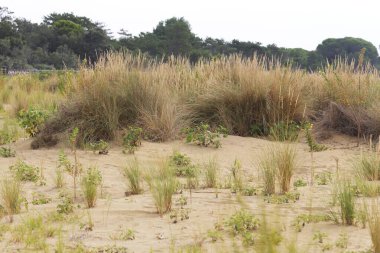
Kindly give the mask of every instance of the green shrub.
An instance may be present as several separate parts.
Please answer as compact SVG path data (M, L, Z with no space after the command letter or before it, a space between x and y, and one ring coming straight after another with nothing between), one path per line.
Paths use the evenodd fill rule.
M108 154L109 150L109 146L108 142L101 140L100 141L94 142L90 142L88 145L90 150L92 150L94 154L97 152L99 153L97 154L101 154L105 155Z
M123 147L125 148L124 152L133 153L134 153L137 148L137 147L141 146L141 143L143 131L142 129L143 128L130 126L125 132L123 138Z
M9 147L0 147L0 157L8 158L11 157L15 157L15 151L13 150Z
M331 183L332 179L332 173L328 171L324 171L324 172L319 173L315 175L315 180L318 186L319 185L326 185L330 183Z
M27 133L32 137L34 137L39 131L39 126L43 124L47 118L47 113L41 110L36 109L29 106L28 110L23 110L19 111L18 116L19 123L22 128L24 128Z
M15 164L9 167L10 170L14 173L16 178L21 181L26 181L37 182L40 178L40 168L30 165L26 164L24 161L18 160Z
M174 151L172 156L171 154L170 158L169 156L170 161L170 165L177 167L185 167L190 165L191 163L191 159L185 154L183 154L177 151ZM181 175L176 175L179 176Z
M241 211L238 211L229 218L225 223L232 235L237 236L241 236L242 240L243 240L243 244L248 245L252 245L254 242L253 232L258 229L260 224L259 220L252 215L252 214L247 211L243 209L239 210Z
M68 214L73 213L74 210L73 201L71 197L64 193L61 193L59 197L60 197L60 202L57 206L57 213L60 214Z
M307 182L305 180L301 179L296 179L298 180L294 181L293 186L296 187L302 187L307 186Z
M52 199L41 193L33 193L32 196L32 204L35 205L41 205L45 204L50 203Z
M296 141L298 137L300 129L300 127L297 123L293 122L294 121L288 122L281 121L279 122L274 124L270 126L269 130L269 134L273 140L278 141Z
M296 191L292 191L294 192L287 192L284 194L279 195L275 194L266 196L264 199L267 203L277 204L294 203L299 200L300 196L300 193Z
M135 238L135 232L131 229L124 229L124 230L118 233L116 233L110 236L111 239L114 240L124 240L122 241L130 240L134 240ZM117 252L119 251L114 251Z
M88 167L86 174L83 176L82 181L82 186L84 195L86 202L88 208L91 208L95 206L97 198L98 188L102 182L102 178L101 173L98 168L94 167L90 167L89 169Z
M215 132L211 131L210 125L206 124L203 123L199 125L192 128L187 128L182 131L186 134L186 142L189 143L194 143L198 145L206 147L211 146L215 146L213 147L217 148L221 147L221 143L220 140L221 136L226 137L227 137L227 130L221 126L215 130Z

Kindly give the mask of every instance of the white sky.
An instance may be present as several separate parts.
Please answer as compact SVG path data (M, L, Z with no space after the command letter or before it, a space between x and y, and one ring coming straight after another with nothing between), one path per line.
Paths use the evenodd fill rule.
M43 17L53 12L72 12L77 15L88 17L94 21L103 22L115 35L123 27L135 36L142 32L152 31L159 21L174 17L183 17L190 23L193 33L203 38L207 37L220 38L227 40L237 39L245 41L261 42L265 45L272 43L285 47L299 47L312 50L323 40L327 38L338 38L348 36L362 38L371 42L378 48L380 43L380 0L374 0L269 0L190 0L71 0L1 0L0 6L7 7L12 11L16 17L23 17L34 22L41 22Z

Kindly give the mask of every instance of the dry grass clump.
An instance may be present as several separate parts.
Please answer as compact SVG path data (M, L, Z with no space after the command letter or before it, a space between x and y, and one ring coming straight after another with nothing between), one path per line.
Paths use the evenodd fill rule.
M346 134L359 136L372 134L376 136L380 134L380 128L378 124L380 120L378 108L378 103L380 95L380 80L378 70L372 66L356 66L355 62L347 62L347 60L339 59L332 64L327 65L321 75L323 79L319 84L319 91L316 94L315 108L324 112L317 127L324 129L332 129Z
M380 80L378 71L373 66L362 66L339 59L317 73L309 73L293 67L289 64L281 64L279 60L258 57L244 58L240 55L223 56L212 60L202 60L192 65L188 59L179 57L170 57L164 61L150 58L141 54L135 55L119 52L110 52L100 57L94 65L81 67L77 74L69 72L63 75L53 75L41 80L31 75L22 75L10 78L2 78L0 82L0 102L12 104L14 112L32 105L38 108L54 108L59 104L58 111L46 124L33 147L37 147L52 144L59 133L79 127L81 141L90 142L102 140L108 141L116 137L118 131L132 125L143 128L144 137L154 141L163 141L177 137L180 129L203 123L215 128L221 125L228 129L229 133L242 136L253 135L284 134L293 140L293 128L298 126L303 120L316 120L317 129L330 129L356 136L372 134L377 137L380 133L379 101L380 95Z
M145 137L155 141L162 141L176 137L181 128L191 123L207 122L213 126L224 125L234 134L249 135L255 127L265 134L269 133L268 127L279 122L287 124L293 121L299 121L304 117L305 103L303 95L308 78L307 74L290 66L283 66L278 62L256 57L248 60L237 55L221 58L214 61L202 61L193 66L184 58L171 58L166 62L153 60L141 55L135 56L119 53L110 53L101 57L93 68L82 67L77 77L73 79L73 85L66 105L61 105L57 115L47 124L39 138L66 131L74 126L78 126L84 141L109 140L115 137L116 131L129 125L142 126Z
M5 179L1 182L0 189L0 194L2 205L4 207L5 213L9 216L11 223L13 220L13 216L14 214L18 214L20 211L22 199L21 192L21 185L19 181L18 180L7 178L9 179Z
M86 173L82 178L82 185L84 197L88 208L90 208L95 207L98 194L98 189L101 184L102 180L102 176L101 173L97 167L92 167L88 168Z
M170 166L169 162L164 162L161 166L148 175L146 179L150 187L151 193L153 197L157 211L161 216L171 210L172 204L172 198L176 191L178 187L178 181L175 175L174 169Z
M281 192L283 194L287 193L290 189L292 176L293 176L296 164L296 149L290 144L282 144L277 147L273 147L267 148L260 159L259 166L264 183L264 187L263 192L267 195L275 194L276 178Z
M211 159L205 164L204 163L205 177L205 186L208 188L215 188L217 187L219 171L219 165L216 158L215 157Z
M378 154L375 152L371 151L368 153L362 153L359 159L354 162L354 168L359 177L366 180L372 181L379 180L380 178L380 158Z
M109 53L100 58L93 68L82 67L73 82L72 90L68 96L68 103L61 105L57 114L47 125L40 136L46 136L66 131L73 126L77 126L81 130L80 135L82 140L87 141L110 140L114 138L117 131L129 125L141 125L149 138L155 140L165 140L174 136L179 128L176 95L168 82L163 85L167 78L165 64L150 60L142 55L136 56L125 54Z
M127 193L134 194L139 194L143 192L142 181L142 172L140 168L140 166L137 159L135 158L134 160L129 163L128 164L125 168L124 171L124 175L126 176L128 183L129 188L129 192Z
M9 110L10 115L16 116L19 111L23 109L26 110L31 106L49 111L53 111L64 98L63 91L69 81L66 77L70 75L70 71L59 76L56 72L45 76L41 74L22 74L11 77L1 77L2 81L0 85L0 103L10 105Z
M378 200L373 200L369 208L366 204L366 213L368 221L370 234L372 242L374 252L376 253L380 253L380 211L379 204Z
M248 60L235 55L236 56L225 57L208 64L202 65L202 68L206 68L213 69L212 75L193 103L188 103L189 117L194 122L208 122L212 125L222 125L228 128L230 133L245 136L252 134L252 127L260 134L269 134L269 126L281 122L301 121L303 117L305 106L304 96L305 88L308 78L307 74L290 66L282 66L278 61L270 61L264 58L254 57Z

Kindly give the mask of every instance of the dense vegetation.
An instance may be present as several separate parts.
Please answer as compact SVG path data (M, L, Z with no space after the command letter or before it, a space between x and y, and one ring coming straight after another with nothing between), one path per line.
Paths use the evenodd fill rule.
M222 55L241 54L245 57L250 57L254 54L278 58L283 62L289 61L302 68L309 70L315 70L339 56L351 59L357 59L361 49L366 48L364 59L379 67L380 62L376 48L373 44L362 39L348 37L340 39L326 39L313 51L309 51L299 48L282 48L273 44L265 46L258 42L248 42L236 40L226 41L222 39L208 38L203 39L196 36L191 30L190 24L183 18L171 18L161 22L150 32L143 32L138 35L133 36L123 29L119 33L119 38L113 38L103 23L95 22L86 17L77 16L71 13L65 13L59 14L55 13L45 16L41 23L34 23L22 18L15 18L12 12L5 7L0 7L0 68L12 70L47 69L78 68L78 59L93 63L102 52L110 50L128 50L134 52L140 51L159 58L171 55L188 57L192 63L201 58L214 58Z

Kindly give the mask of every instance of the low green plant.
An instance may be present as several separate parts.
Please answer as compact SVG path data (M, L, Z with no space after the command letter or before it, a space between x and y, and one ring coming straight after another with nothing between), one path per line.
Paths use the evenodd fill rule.
M237 236L241 236L243 243L244 244L248 246L253 244L254 243L254 239L253 232L257 230L259 228L260 222L259 220L246 210L242 209L241 209L231 216L225 223L226 226L232 235Z
M212 131L209 125L204 123L201 123L201 124L194 127L190 127L183 130L183 132L186 136L186 142L189 143L193 143L197 145L205 147L212 146L216 148L222 147L221 146L221 142L220 140L222 136L226 138L228 132L224 127L220 126L214 131Z
M257 194L257 190L256 188L252 186L248 186L241 190L241 194L245 196L252 196Z
M210 160L204 165L205 177L205 186L208 188L215 188L217 187L219 168L219 166L215 158Z
M157 211L161 216L171 210L172 204L172 198L176 191L178 187L178 181L176 177L173 169L168 162L164 162L159 168L153 171L148 175L146 179L150 188L155 204Z
M62 193L59 195L60 201L60 202L57 206L57 213L59 214L63 214L67 215L68 214L73 213L74 209L73 202L72 198L67 194L66 193Z
M325 145L319 144L316 141L312 135L311 130L313 126L313 124L309 123L309 122L304 125L305 134L307 143L309 147L310 152L318 152L322 151L327 150L327 147Z
M189 209L181 208L177 209L173 209L170 214L170 218L174 224L180 222L178 221L183 221L189 219Z
M174 151L172 155L169 157L170 163L172 166L179 167L185 167L191 165L191 161L190 157L189 157L185 154L183 154L178 151Z
M89 143L88 145L89 149L93 151L94 155L97 152L99 154L105 155L108 154L109 150L109 146L108 142L107 142L103 140L99 140L101 141L93 142Z
M123 241L130 240L134 240L135 238L135 232L131 229L129 229L127 228L118 233L113 234L109 237L113 240L125 240Z
M223 235L221 231L214 229L210 230L209 229L207 233L207 237L209 237L210 238L212 242L216 242L222 240L223 240Z
M21 181L26 181L37 182L40 178L40 168L30 165L27 164L23 161L22 160L18 160L15 164L9 167L10 171L14 173L15 177L16 178Z
M21 186L20 182L16 179L12 179L8 178L1 181L0 190L1 204L4 209L5 213L8 215L11 222L13 221L13 215L19 213L21 208L21 205L23 201L23 197L21 195Z
M315 181L317 184L318 185L327 185L332 182L332 173L328 171L324 171L324 172L319 173L315 175Z
M176 222L181 221L189 219L189 217L190 209L184 207L187 205L187 199L184 195L180 194L182 195L175 201L175 205L180 207L174 209L170 212L170 216L169 216L173 223L178 223Z
M129 126L127 130L125 130L123 137L123 141L124 153L128 153L133 154L138 147L141 146L141 143L143 132L142 128L139 127Z
M174 169L175 167L175 172L176 176L182 176L186 177L189 173L190 174L193 169L192 167L194 167L191 163L191 159L185 154L183 154L175 150L171 156L169 156L169 163Z
M39 126L43 124L47 118L48 116L46 112L32 107L30 107L26 110L23 110L19 111L18 116L19 123L22 128L24 128L27 133L28 134L32 137L34 137L39 131Z
M283 238L280 229L270 225L267 220L267 216L264 212L260 225L258 232L258 239L254 246L255 252L261 252L274 253L279 252L278 247L281 242Z
M281 121L279 122L274 124L269 127L269 134L272 139L276 141L296 141L298 138L300 127L298 124L292 121L288 122Z
M307 224L311 223L315 223L331 221L331 216L327 214L301 214L296 217L295 220L292 224L292 226L294 226L297 232L301 232L302 228Z
M88 208L91 208L95 206L97 198L98 192L98 188L100 185L102 181L102 176L100 170L96 167L91 167L89 168L88 168L85 174L82 178L82 187L85 200Z
M305 180L301 179L296 179L298 180L294 181L293 186L296 187L302 187L307 186L307 182Z
M48 197L42 193L38 193L34 192L32 195L32 204L35 205L41 205L45 204L50 203L52 199Z
M87 231L93 231L94 225L94 224L91 214L89 210L87 210L87 220L85 222L81 222L80 225L80 229Z
M296 191L292 191L294 192L287 192L284 194L274 194L266 196L265 195L264 201L266 201L268 203L277 204L294 203L299 200L300 196L300 193Z
M128 182L129 190L128 194L139 194L143 191L142 184L142 175L140 167L137 159L135 158L132 162L128 163L124 170L124 174L126 177Z
M346 249L348 246L348 237L347 233L340 233L338 238L336 242L335 241L335 246L342 249Z
M16 154L14 150L13 150L9 147L0 147L0 157L7 158L11 157L15 157L15 153Z
M313 240L318 242L319 243L323 243L324 239L326 239L328 237L326 233L320 231L316 231L313 235Z

